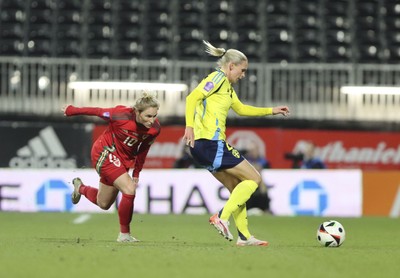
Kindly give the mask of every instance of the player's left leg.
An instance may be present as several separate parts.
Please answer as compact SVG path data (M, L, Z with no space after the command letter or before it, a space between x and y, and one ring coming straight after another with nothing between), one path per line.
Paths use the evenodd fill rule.
M262 241L257 239L251 235L248 229L248 225L246 203L251 196L258 187L261 182L261 177L258 171L246 160L245 160L234 167L216 172L214 176L224 184L232 192L220 215L220 219L229 219L230 215L232 214L239 232L239 237L236 245L244 246L247 245L254 245L265 246L269 245L266 241ZM240 182L235 185L238 180Z
M251 236L248 227L247 213L245 204L239 206L237 210L233 211L232 215L236 226L238 231L239 237L243 237L247 238ZM214 176L231 192L233 191L236 186L240 183L239 179L225 172L221 171L214 173Z
M114 181L114 185L117 189L121 191L122 195L121 201L118 208L118 212L120 224L120 233L117 241L124 242L135 242L139 241L130 235L130 224L132 220L134 206L134 202L136 190L136 186L132 179L128 173L125 173L120 176Z
M229 219L230 215L235 211L241 206L247 202L247 201L258 187L261 182L261 177L259 173L247 160L243 160L243 161L236 165L235 167L227 169L223 169L215 173L214 175L218 180L218 176L223 179L227 180L229 178L223 176L225 175L234 177L240 181L234 188L230 188L231 194L222 211L221 215L221 219ZM227 185L231 187L233 185Z

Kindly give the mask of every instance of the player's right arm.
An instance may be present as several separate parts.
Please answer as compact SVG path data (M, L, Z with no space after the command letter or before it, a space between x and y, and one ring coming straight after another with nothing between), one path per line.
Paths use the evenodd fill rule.
M200 90L196 89L193 91L187 96L186 101L186 109L185 114L186 126L185 133L183 139L186 145L190 145L188 146L194 147L194 129L193 131L194 124L194 120L196 108L197 103L203 99L204 97L203 93Z
M68 105L61 110L63 111L65 116L73 116L80 115L93 116L97 116L105 120L109 120L113 108L109 108L89 107L77 107L72 105Z

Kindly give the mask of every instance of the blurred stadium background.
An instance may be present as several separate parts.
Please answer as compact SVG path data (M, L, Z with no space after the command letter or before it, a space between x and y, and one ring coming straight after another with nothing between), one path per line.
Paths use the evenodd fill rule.
M164 132L149 155L147 168L170 168L180 152L180 138L183 134L185 97L216 64L204 51L202 40L207 40L219 47L240 49L249 57L250 66L246 78L237 85L238 95L244 103L261 106L289 105L292 112L290 118L243 119L230 114L228 135L236 147L244 148L250 141L258 143L263 155L271 159L273 168L284 169L291 168L290 161L284 160L284 154L295 151L305 139L314 141L329 168L351 169L358 172L355 182L360 200L356 216L363 214L370 209L369 215L398 215L400 211L400 197L395 198L400 178L398 173L400 158L399 94L378 94L376 90L365 94L346 94L341 91L343 86L361 86L361 90L390 88L396 93L400 82L400 0L169 0L0 0L0 137L2 144L0 167L21 169L32 168L73 168L90 167L89 155L91 143L104 128L100 121L87 118L64 119L60 108L67 104L108 107L118 104L131 105L141 90L92 88L78 89L70 85L77 81L173 83L186 85L188 89L177 91L156 90L161 103L159 117L164 127ZM32 186L21 179L10 179L11 175L6 168L0 175L3 208L16 209L12 186ZM45 203L44 195L31 205L40 211ZM376 184L382 178L391 181L386 183L389 189L377 189ZM376 205L379 195L386 206L378 209ZM323 215L321 204L317 204L319 215ZM42 179L35 185L41 189ZM378 171L377 176L366 171Z
M127 101L128 95L126 91L116 90L93 90L83 95L68 87L68 82L93 80L110 81L142 81L175 83L182 82L192 89L215 64L215 60L205 55L201 40L208 40L219 47L236 48L244 52L250 60L250 69L246 78L238 87L242 100L250 104L266 105L287 104L293 109L291 119L367 121L396 122L400 96L386 95L341 95L340 88L346 85L395 86L400 82L398 64L400 60L400 2L395 0L304 0L300 1L290 0L205 0L201 1L183 0L160 1L156 0L1 0L0 5L0 56L1 73L0 116L19 115L60 117L59 107L66 103L106 105ZM182 116L185 92L171 94L159 93L166 102L160 117Z

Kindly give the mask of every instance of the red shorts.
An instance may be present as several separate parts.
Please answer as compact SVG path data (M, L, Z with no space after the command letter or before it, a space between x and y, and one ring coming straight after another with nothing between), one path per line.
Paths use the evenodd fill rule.
M124 166L117 154L114 146L104 146L101 140L97 140L94 144L91 151L91 155L92 165L96 170L100 177L100 182L106 185L112 186L114 182L117 178L123 174L128 172L130 170Z

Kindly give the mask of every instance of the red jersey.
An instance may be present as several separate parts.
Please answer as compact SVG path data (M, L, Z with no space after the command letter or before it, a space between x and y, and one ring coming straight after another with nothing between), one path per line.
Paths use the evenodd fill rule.
M80 115L90 115L97 116L109 122L108 127L97 140L97 142L101 139L101 145L109 147L115 147L116 152L120 158L123 165L127 168L134 168L133 177L138 177L142 168L151 145L159 134L161 129L158 119L156 119L151 127L147 128L143 125L136 122L136 116L134 108L120 105L113 108L83 107L77 107L70 105L66 108L65 113L67 116Z

